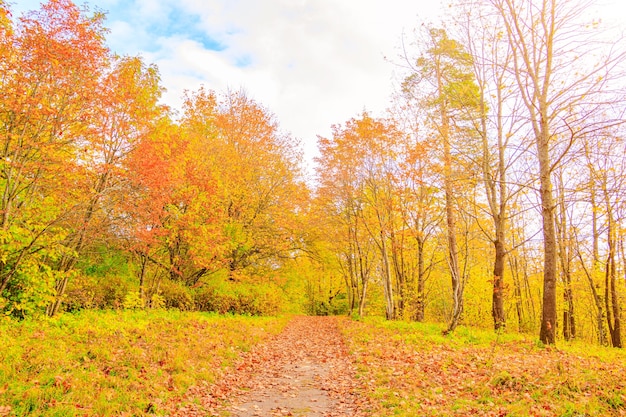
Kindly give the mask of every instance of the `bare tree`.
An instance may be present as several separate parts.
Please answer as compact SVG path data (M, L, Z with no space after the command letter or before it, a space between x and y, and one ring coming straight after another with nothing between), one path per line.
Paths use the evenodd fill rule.
M557 319L556 287L558 250L555 223L555 201L552 176L554 169L568 153L573 143L589 129L587 122L588 115L613 102L609 80L614 79L614 72L621 58L610 49L603 55L598 55L602 49L594 35L582 22L592 1L543 0L523 2L511 0L486 0L496 15L502 18L504 32L512 51L512 72L516 78L519 94L525 105L536 149L542 222L544 258L542 316L540 335L541 341L548 344L555 343ZM589 61L597 57L595 63Z
M503 328L506 323L504 304L505 293L504 274L507 252L507 239L511 200L523 187L518 184L510 184L507 179L510 168L515 165L519 156L526 149L511 147L511 141L517 139L522 126L521 109L521 102L513 87L515 80L507 70L512 64L512 48L501 34L500 18L485 14L480 2L463 3L458 11L455 22L459 34L459 38L472 58L472 70L479 94L477 118L469 117L480 140L481 154L473 163L480 168L485 193L486 213L491 220L491 226L481 228L494 246L493 270L492 313L495 331Z

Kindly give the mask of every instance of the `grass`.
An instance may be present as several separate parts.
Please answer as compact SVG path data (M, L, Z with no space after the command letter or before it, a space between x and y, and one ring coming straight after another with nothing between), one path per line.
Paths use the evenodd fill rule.
M279 332L286 323L287 319L213 315L201 313L187 313L167 311L85 311L77 314L65 314L53 319L21 322L5 321L0 324L0 416L68 416L159 415L166 405L179 398L192 386L201 382L211 383L244 351L271 335Z
M366 319L360 322L341 320L343 333L357 363L359 376L364 383L367 394L376 404L375 416L445 416L468 415L499 416L597 416L626 415L626 354L620 350L574 343L563 343L553 347L541 347L533 338L513 333L496 334L492 331L462 327L450 335L442 336L443 327L435 324L390 322L379 319Z

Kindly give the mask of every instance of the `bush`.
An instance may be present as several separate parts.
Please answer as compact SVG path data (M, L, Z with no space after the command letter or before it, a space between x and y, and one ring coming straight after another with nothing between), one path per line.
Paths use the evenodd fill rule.
M153 309L164 309L166 306L166 301L164 297L158 294L153 294L150 299L149 306Z
M252 284L240 282L236 283L224 282L212 282L196 290L194 294L194 299L196 307L199 311L214 312L222 314L230 313L256 315L275 315L279 313L284 302L282 290L279 288L270 284Z
M131 286L129 280L118 275L93 276L85 275L79 275L69 281L65 296L64 311L76 311L91 308L103 309L110 308L117 309L123 307L126 296L131 290Z
M145 306L145 304L141 297L139 292L133 291L126 294L123 304L125 309L143 309Z
M191 311L195 309L195 304L191 289L183 284L169 280L164 280L160 285L157 295L163 298L164 303L163 307L177 309L181 311Z
M234 303L234 301L230 295L225 293L221 293L217 288L211 287L206 287L195 291L194 298L195 304L198 311L215 312L223 314L229 311Z
M20 268L9 281L4 291L0 296L0 309L5 315L23 319L30 316L35 316L43 313L47 305L54 300L54 291L55 277L62 278L61 274L56 272L45 266L26 265L26 268Z

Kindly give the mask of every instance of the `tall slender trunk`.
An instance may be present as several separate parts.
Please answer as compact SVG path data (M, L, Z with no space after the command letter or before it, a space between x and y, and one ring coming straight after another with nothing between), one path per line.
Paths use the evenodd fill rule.
M565 340L573 340L576 336L576 330L574 310L574 300L573 293L571 285L571 277L568 271L564 277L565 280L563 294L563 300L565 304L563 314L563 336Z
M556 340L557 314L556 295L557 267L557 243L555 225L553 189L551 177L552 171L549 149L549 142L550 136L548 132L547 114L541 114L541 131L537 138L537 154L539 162L540 180L540 191L544 252L543 294L541 327L540 332L540 340L546 344L554 344ZM547 110L547 104L544 109Z
M591 269L587 268L581 252L578 250L578 256L582 267L588 281L596 309L596 323L597 335L599 344L604 346L608 344L608 341L605 329L605 319L604 302L599 291L600 287L596 282L596 277L600 275L599 241L600 235L598 225L599 208L597 198L597 191L595 183L596 177L596 169L590 158L590 151L589 142L584 143L585 152L588 162L589 175L590 181L588 185L590 193L590 198L592 222L592 252Z
M370 270L371 266L367 258L367 253L364 249L358 236L358 218L355 212L354 218L353 239L356 252L355 268L356 278L355 276L354 296L358 310L359 317L363 317L366 302L367 290L369 279Z
M381 240L381 254L382 258L384 295L386 303L386 318L389 320L394 320L396 315L395 312L394 295L391 274L391 268L387 246L386 237L381 230L380 236Z
M565 189L561 171L556 177L560 191L558 194L558 221L556 227L558 238L558 249L563 289L563 336L565 340L573 340L576 336L576 330L574 308L574 295L572 287L571 262L572 244L571 231L568 225L568 219L565 198Z
M484 81L480 83L480 135L482 143L482 168L483 180L490 212L492 218L495 238L493 239L494 249L492 293L492 316L494 323L494 330L497 331L505 327L506 321L504 306L504 275L506 251L505 244L507 186L506 185L506 166L505 143L503 129L502 86L502 80L498 79L496 91L497 103L496 110L497 164L497 168L495 176L491 164L491 155L488 137L488 115L485 100L485 88Z
M396 279L397 297L397 302L396 315L399 317L403 317L406 305L406 288L407 284L406 279L406 272L404 266L404 258L402 249L403 245L403 242L398 242L396 234L392 231L390 235L391 239L391 255Z
M349 228L349 246L348 253L346 253L346 257L348 268L348 275L345 279L348 298L349 310L348 314L352 316L355 306L355 302L356 294L354 290L354 286L356 278L356 270L355 266L356 260L354 259L356 254L354 248L351 236L350 226Z
M415 309L415 314L414 319L419 322L424 321L425 315L425 275L424 252L424 240L422 237L418 237L417 240L418 260L417 283L417 297Z
M494 322L494 328L496 331L504 328L506 323L504 307L504 286L503 277L506 252L503 243L497 239L494 242L495 250L495 254L493 276L492 310L492 315Z
M141 267L139 279L139 290L140 298L145 305L147 305L147 300L145 299L146 295L145 288L145 278L148 260L148 255L142 252L140 253L141 261Z
M366 298L368 286L368 281L364 281L362 286L361 289L361 295L359 304L358 309L358 313L361 318L364 314L364 310L366 302Z
M518 332L522 332L525 327L523 304L523 300L522 299L523 295L522 291L519 268L519 263L517 257L513 257L513 259L509 259L510 268L514 286L514 293L515 309L518 321Z
M446 216L448 247L448 260L452 286L453 304L452 316L445 333L450 333L458 326L463 310L463 289L458 259L458 247L456 235L456 218L454 210L454 200L452 188L452 179L446 174L445 185ZM447 158L446 157L447 172L451 172L450 165L450 146L447 140L445 145Z
M441 123L440 132L443 145L445 207L447 232L448 250L448 261L452 287L452 296L453 304L452 315L448 326L444 333L450 333L458 326L463 310L463 289L458 258L458 251L455 205L454 189L452 175L452 163L450 122L446 105L445 100L441 100L440 109ZM443 81L442 76L439 72L440 68L436 65L438 87L440 91L443 91Z
M619 302L619 297L616 284L615 235L612 214L609 212L608 228L607 232L608 234L608 253L605 271L605 302L606 306L608 327L612 346L622 348L621 331L621 314Z

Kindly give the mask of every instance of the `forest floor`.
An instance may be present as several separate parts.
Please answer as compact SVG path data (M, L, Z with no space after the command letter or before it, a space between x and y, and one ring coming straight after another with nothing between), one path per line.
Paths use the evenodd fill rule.
M292 319L282 332L267 342L256 346L242 356L238 364L214 385L194 388L188 391L186 401L187 406L178 409L174 415L181 416L203 415L206 410L217 416L245 417L250 416L302 416L350 417L369 416L367 399L359 394L359 383L355 375L355 368L341 336L337 317L305 317L299 316Z
M626 352L581 341L559 343L555 346L542 346L534 336L460 326L453 334L442 336L443 324L411 323L373 318L353 320L347 317L257 317L164 311L86 311L46 320L0 321L0 417L36 416L45 417L114 417L149 416L195 417L200 416L233 417L324 416L328 417L503 416L626 416Z
M354 321L344 317L294 317L280 334L244 353L239 363L214 385L188 391L186 404L205 404L201 407L190 406L178 410L177 416L205 415L198 410L212 410L209 415L237 417L258 416L377 416L557 416L626 416L626 361L622 351L580 344L564 344L563 348L543 347L533 339L517 334L497 335L488 330L460 328L451 336L443 336L439 325L378 320Z

